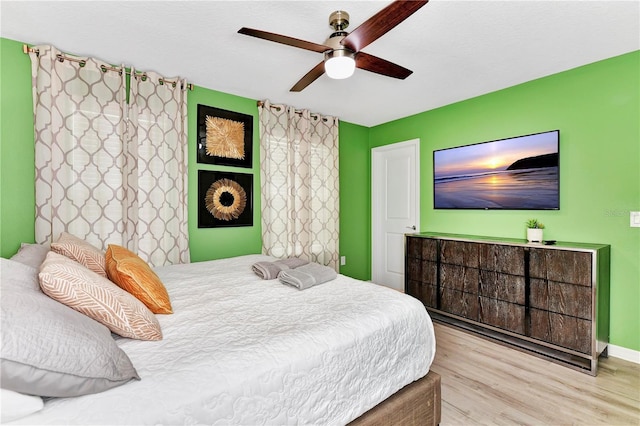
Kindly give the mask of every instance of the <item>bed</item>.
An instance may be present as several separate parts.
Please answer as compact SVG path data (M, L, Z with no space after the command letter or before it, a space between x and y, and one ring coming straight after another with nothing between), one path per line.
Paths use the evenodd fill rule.
M336 279L302 291L274 280L262 280L252 272L251 264L277 260L260 254L155 268L171 299L173 315L155 315L162 330L162 340L145 341L113 336L117 345L129 358L141 380L132 380L102 392L82 396L46 399L41 410L16 420L12 424L326 424L332 425L435 424L440 423L440 378L429 369L435 353L435 337L431 320L420 301L393 290L340 275Z

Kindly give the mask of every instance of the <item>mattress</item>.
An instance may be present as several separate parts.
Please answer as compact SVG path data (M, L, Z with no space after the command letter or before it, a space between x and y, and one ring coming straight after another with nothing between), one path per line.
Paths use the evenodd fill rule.
M157 315L165 338L152 342L115 337L138 371L141 379L101 393L72 398L47 399L44 409L14 423L21 424L346 424L410 383L427 374L435 353L435 337L430 317L418 300L391 289L339 275L337 279L302 291L273 280L261 280L250 270L253 262L276 259L261 255L250 255L227 259L155 268L170 294L174 315Z

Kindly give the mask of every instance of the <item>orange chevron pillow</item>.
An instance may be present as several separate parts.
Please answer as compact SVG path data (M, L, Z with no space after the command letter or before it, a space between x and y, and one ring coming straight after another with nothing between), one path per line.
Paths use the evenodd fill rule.
M76 261L92 271L104 277L107 277L105 262L105 254L99 249L79 238L66 232L62 232L57 241L51 244L51 250L57 253Z
M162 334L158 319L140 301L104 277L100 276L77 262L63 255L50 251L40 269L39 276L40 286L44 293L53 299L103 324L113 332L124 337L143 340L162 340Z
M169 297L166 289L160 279L145 261L129 250L123 247L109 243L106 253L106 264L107 276L120 287L130 293L142 302L155 314L169 314L173 313Z

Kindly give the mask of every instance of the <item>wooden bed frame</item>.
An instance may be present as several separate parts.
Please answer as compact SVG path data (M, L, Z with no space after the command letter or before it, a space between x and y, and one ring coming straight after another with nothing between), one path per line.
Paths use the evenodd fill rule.
M350 423L349 426L393 426L397 425L408 426L417 426L438 425L441 420L441 377L431 370L426 376L406 386L385 400Z

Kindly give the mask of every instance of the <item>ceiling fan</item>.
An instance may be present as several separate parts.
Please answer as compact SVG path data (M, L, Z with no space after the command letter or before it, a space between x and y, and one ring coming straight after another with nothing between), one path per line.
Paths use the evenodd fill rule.
M330 78L339 79L346 78L352 75L356 67L364 70L399 79L406 79L413 71L388 61L361 51L365 47L385 34L426 4L428 0L419 1L409 0L397 0L374 15L350 33L345 31L349 24L349 14L344 11L334 11L329 18L329 25L335 30L324 43L320 44L269 32L244 27L240 29L238 33L284 44L299 48L324 54L324 60L314 67L289 90L295 92L301 91L326 72Z

